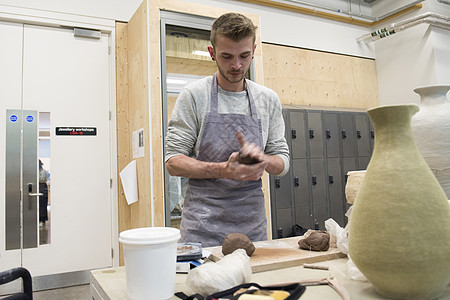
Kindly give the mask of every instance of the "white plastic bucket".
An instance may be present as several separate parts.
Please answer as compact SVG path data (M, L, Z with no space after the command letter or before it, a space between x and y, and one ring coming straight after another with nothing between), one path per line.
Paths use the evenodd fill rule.
M150 299L167 299L173 296L175 288L177 241L180 237L180 232L177 228L163 227L147 227L127 230L120 233L119 240L123 245L124 258L126 274L127 289L129 298L133 300Z

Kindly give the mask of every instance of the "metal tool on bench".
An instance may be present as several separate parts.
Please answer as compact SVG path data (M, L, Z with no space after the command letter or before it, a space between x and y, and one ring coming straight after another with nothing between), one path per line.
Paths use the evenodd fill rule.
M351 299L349 294L347 290L339 283L337 279L333 278L335 277L331 275L330 276L325 278L312 280L304 280L296 282L291 282L294 283L299 283L304 286L328 285L332 288L340 295L343 300L349 300ZM288 283L284 283L282 284L272 285L270 286L286 285L290 283Z

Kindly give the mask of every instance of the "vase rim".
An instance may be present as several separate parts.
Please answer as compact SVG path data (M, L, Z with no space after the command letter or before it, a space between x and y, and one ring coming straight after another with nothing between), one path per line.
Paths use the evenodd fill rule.
M416 107L417 111L419 110L419 105L418 105L414 103L407 103L405 104L393 104L377 106L369 109L367 109L367 113L368 112L380 109L392 107Z
M436 88L444 90L447 89L447 91L450 90L450 84L436 84L434 85L420 86L412 90L419 95L421 90L422 91L428 89L436 89Z

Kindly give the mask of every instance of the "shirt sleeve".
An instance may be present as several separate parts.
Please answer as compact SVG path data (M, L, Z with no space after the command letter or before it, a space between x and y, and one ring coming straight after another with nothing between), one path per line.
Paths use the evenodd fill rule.
M181 155L192 156L193 150L197 141L198 135L198 120L196 116L196 108L194 98L188 89L183 89L180 93L176 101L172 114L172 116L168 124L165 143L166 151L165 161L176 155Z
M289 160L290 162L289 148L286 141L285 136L285 126L283 117L282 112L282 108L280 100L276 93L273 93L273 98L271 102L269 114L269 125L267 142L264 150L266 154L271 155L276 155L282 158L284 163L284 167L283 171L276 176L282 176L286 175L289 170L290 165Z

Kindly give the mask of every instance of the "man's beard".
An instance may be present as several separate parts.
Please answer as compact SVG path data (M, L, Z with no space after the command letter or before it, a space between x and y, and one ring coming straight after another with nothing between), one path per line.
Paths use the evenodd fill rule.
M242 72L240 77L237 79L232 79L228 76L227 75L225 71L220 67L218 63L216 63L219 71L221 74L228 82L233 83L237 83L243 80L244 76L245 76L245 72Z

